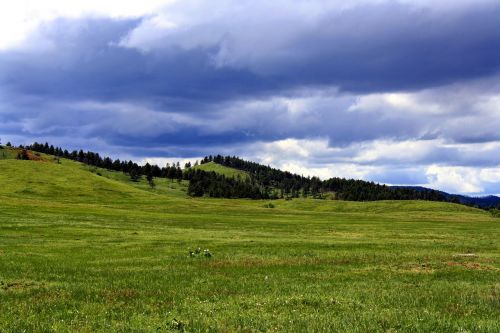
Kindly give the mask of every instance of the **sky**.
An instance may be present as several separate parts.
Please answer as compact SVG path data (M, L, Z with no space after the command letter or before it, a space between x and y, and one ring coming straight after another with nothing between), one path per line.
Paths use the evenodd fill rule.
M394 185L419 185L473 196L500 193L500 1L482 0L358 0L349 1L287 0L144 0L138 1L108 0L29 0L6 1L0 2L0 140L17 144L47 141L62 148L92 150L117 158L162 164L168 161L193 161L209 154L230 154L305 175L356 178Z

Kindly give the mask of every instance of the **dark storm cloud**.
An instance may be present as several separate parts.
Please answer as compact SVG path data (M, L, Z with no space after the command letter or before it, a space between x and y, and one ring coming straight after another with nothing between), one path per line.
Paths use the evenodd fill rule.
M299 38L290 53L298 54L298 60L285 61L283 73L289 78L297 82L321 83L337 85L344 91L363 93L381 91L418 89L446 84L460 80L490 75L496 73L500 68L500 4L489 7L477 7L465 12L434 12L402 5L371 6L355 9L325 18L314 30L306 33Z
M199 29L210 29L210 23L185 29L181 34L157 39L149 52L118 46L121 40L142 25L140 20L59 20L43 28L38 34L54 45L50 50L35 52L8 51L0 54L0 81L3 87L15 93L44 95L48 98L106 100L143 99L161 102L168 106L196 108L196 101L215 102L285 93L298 87L337 86L343 91L362 92L415 89L494 74L500 69L500 4L476 7L464 12L454 11L445 16L441 13L406 5L385 4L355 7L341 12L324 13L316 23L302 28L285 45L277 44L278 49L266 48L259 52L259 44L245 44L246 31L233 33L230 26L218 21L213 42L195 43L186 49L176 38L190 39L200 33ZM242 28L254 29L266 40L266 32L259 30L269 27L249 26L242 24ZM224 56L230 59L227 64L214 65L221 56L221 48L226 49ZM236 46L225 47L228 38L237 41ZM252 61L246 58L246 48L252 49Z
M241 94L252 95L263 91L272 90L272 83L260 80L252 73L242 70L214 68L210 62L211 49L197 49L185 51L173 47L161 52L143 53L138 50L120 47L116 44L128 31L137 25L138 21L96 20L77 21L67 20L59 20L44 29L43 34L53 45L51 49L31 52L15 51L0 53L0 83L4 92L16 95L36 95L46 99L115 101L132 100L146 102L160 103L165 107L174 107L182 110L189 109L204 110L206 102L222 100Z
M214 63L220 68L238 68L260 74L258 79L275 84L280 90L306 86L336 86L345 91L360 93L415 89L446 84L460 80L480 77L497 73L499 69L500 47L500 4L485 3L460 9L460 6L437 10L416 5L387 2L369 5L355 6L340 11L328 8L311 23L299 16L295 18L293 9L278 8L260 3L267 11L246 5L255 12L229 12L235 17L204 17L190 26L177 30L157 31L144 22L126 38L123 44L147 50L166 51L169 47L178 46L185 50L193 50L199 47L212 48ZM151 39L140 37L140 31L158 35Z

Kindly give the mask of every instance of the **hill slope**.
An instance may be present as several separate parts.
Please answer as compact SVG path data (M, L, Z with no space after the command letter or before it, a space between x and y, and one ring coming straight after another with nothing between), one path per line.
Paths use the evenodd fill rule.
M0 163L1 174L0 179L3 194L8 193L14 197L40 199L49 199L58 202L70 201L75 202L97 202L101 203L110 202L118 202L131 197L144 194L141 191L120 182L101 177L86 170L75 163L66 161L61 164L42 162L11 160L2 160Z
M49 201L55 203L85 203L101 205L124 205L137 204L139 209L141 203L148 202L155 203L168 202L172 205L171 200L175 199L176 205L195 202L204 209L208 209L212 206L216 207L221 203L225 203L238 209L259 209L265 201L231 200L216 201L199 199L200 200L189 199L186 193L187 183L162 179L154 179L157 184L155 189L151 189L143 177L139 182L132 182L127 174L88 166L78 162L62 159L57 163L47 156L41 156L45 159L41 161L27 161L12 159L0 160L0 197L16 198L22 200ZM296 199L291 201L283 200L274 200L275 212L283 209L288 211L347 212L388 212L393 213L398 211L409 212L413 211L464 212L483 215L488 213L469 207L448 203L417 201L390 201L368 202L332 201L305 199ZM221 170L228 172L231 168L222 167L214 163L208 163L201 166L209 165L206 170Z
M227 177L236 178L240 177L240 179L244 180L248 178L249 178L249 174L247 172L233 168L221 165L214 162L209 162L203 164L197 165L192 167L192 169L201 170L208 172L215 172L219 174L223 175Z
M155 182L150 181L155 177L164 179L159 182L165 184L165 179L171 179L170 190L177 187L172 185L175 178L181 186L184 180L189 180L187 191L191 196L203 196L233 198L267 199L308 197L321 198L331 198L354 201L399 200L458 201L458 197L430 189L405 187L391 187L361 180L334 178L322 181L316 177L310 178L262 165L235 157L221 155L205 157L202 161L203 166L197 166L183 171L178 165L161 167L147 163L141 166L132 161L122 161L108 157L102 157L99 153L81 150L72 152L50 145L35 142L24 150L18 148L18 154L22 159L43 160L39 153L50 154L49 159L58 160L63 157L74 161L78 161L94 167L127 174L139 185L141 175L147 176L148 184L154 189ZM6 153L2 152L0 159L10 157ZM471 205L471 200L465 202L462 196L460 202ZM116 179L113 175L107 172L108 178ZM491 203L493 198L487 198Z

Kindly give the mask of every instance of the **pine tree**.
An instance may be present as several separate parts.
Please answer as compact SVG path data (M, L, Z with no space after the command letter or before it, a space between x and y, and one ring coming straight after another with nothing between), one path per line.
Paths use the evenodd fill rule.
M151 188L154 189L156 186L152 173L148 173L146 178L147 178L148 183Z
M130 179L134 182L138 182L140 180L141 176L140 172L139 172L138 168L132 168L129 173L130 175Z

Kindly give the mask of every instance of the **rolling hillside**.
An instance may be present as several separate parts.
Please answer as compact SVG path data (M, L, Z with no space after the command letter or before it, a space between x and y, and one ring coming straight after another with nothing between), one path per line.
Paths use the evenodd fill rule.
M207 162L209 163L202 164L195 166L192 167L192 169L202 170L208 172L215 172L219 174L223 175L227 177L235 178L239 177L243 180L249 178L249 176L247 172L239 170L234 168L228 167L218 164L214 162Z
M126 175L63 159L58 163L49 157L43 161L0 159L0 331L66 331L70 332L167 331L278 331L282 332L367 331L436 332L465 331L497 332L499 328L500 222L485 211L451 203L416 201L355 202L307 199L273 200L271 207L268 200L189 198L185 191L187 183L158 178L156 189L151 189L145 180L134 182Z

